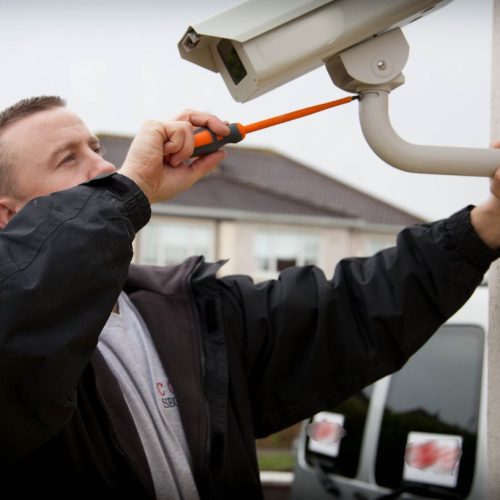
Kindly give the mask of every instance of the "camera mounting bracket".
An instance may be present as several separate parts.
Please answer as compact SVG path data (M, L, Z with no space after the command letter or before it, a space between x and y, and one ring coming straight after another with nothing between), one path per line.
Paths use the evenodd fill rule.
M349 92L355 92L360 95L359 110L360 124L365 138L372 150L385 162L397 168L408 172L473 176L491 176L500 166L500 149L451 147L412 144L402 139L395 131L389 119L389 95L392 90L403 84L405 80L402 71L408 58L409 46L400 28L396 28L379 36L371 38L337 54L325 62L326 68L334 84L340 88Z

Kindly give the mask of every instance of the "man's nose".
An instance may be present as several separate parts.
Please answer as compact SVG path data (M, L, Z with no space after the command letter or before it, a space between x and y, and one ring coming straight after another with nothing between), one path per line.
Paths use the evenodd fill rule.
M114 172L117 170L115 166L101 157L99 157L94 159L87 173L87 180L103 175Z

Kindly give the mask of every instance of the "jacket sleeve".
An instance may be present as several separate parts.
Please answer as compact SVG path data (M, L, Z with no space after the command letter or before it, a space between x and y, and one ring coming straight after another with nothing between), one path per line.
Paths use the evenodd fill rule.
M77 187L32 200L13 218L0 234L0 456L2 462L13 462L35 449L56 433L69 419L75 406L77 382L97 343L98 336L107 319L125 280L132 255L132 242L135 234L150 218L150 205L138 187L124 176L114 174L93 180Z
M488 248L476 234L470 222L469 207L444 220L428 225L420 225L405 229L398 236L396 247L382 251L369 258L353 258L342 260L337 266L332 279L327 279L319 269L314 267L291 268L283 271L277 280L255 285L249 278L235 276L221 279L223 306L233 343L238 346L247 379L256 435L262 437L308 417L317 412L334 406L369 384L397 370L425 343L438 327L463 305L481 281L484 273L499 253Z

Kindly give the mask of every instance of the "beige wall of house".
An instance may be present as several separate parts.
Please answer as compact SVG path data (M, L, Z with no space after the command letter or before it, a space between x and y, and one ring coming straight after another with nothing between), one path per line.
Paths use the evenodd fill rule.
M388 226L374 228L357 224L352 227L342 222L332 221L330 225L322 221L321 225L314 225L312 218L310 223L297 224L265 222L266 216L259 220L215 220L206 218L154 215L147 227L140 231L134 244L135 252L134 261L138 263L153 264L175 263L190 255L203 254L209 260L229 259L221 270L220 275L237 274L249 274L257 281L276 277L280 268L291 263L299 265L314 263L324 271L327 276L331 276L338 261L345 257L370 255L380 249L394 244L396 234L400 228Z

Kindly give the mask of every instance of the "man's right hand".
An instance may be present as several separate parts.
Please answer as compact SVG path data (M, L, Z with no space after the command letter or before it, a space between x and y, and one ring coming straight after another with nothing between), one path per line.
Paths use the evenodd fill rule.
M500 249L500 167L490 179L490 197L482 203L475 207L471 212L471 221L476 231L483 241L491 248L496 250ZM496 141L492 143L491 147L496 148L500 148L500 141Z
M119 173L132 179L142 190L151 203L167 200L188 189L201 178L212 170L227 154L221 150L189 161L194 149L194 142L193 131L194 127L208 127L215 133L222 136L229 134L229 127L214 115L190 110L186 110L178 116L176 120L163 122L151 120L144 123L132 143L124 163Z

